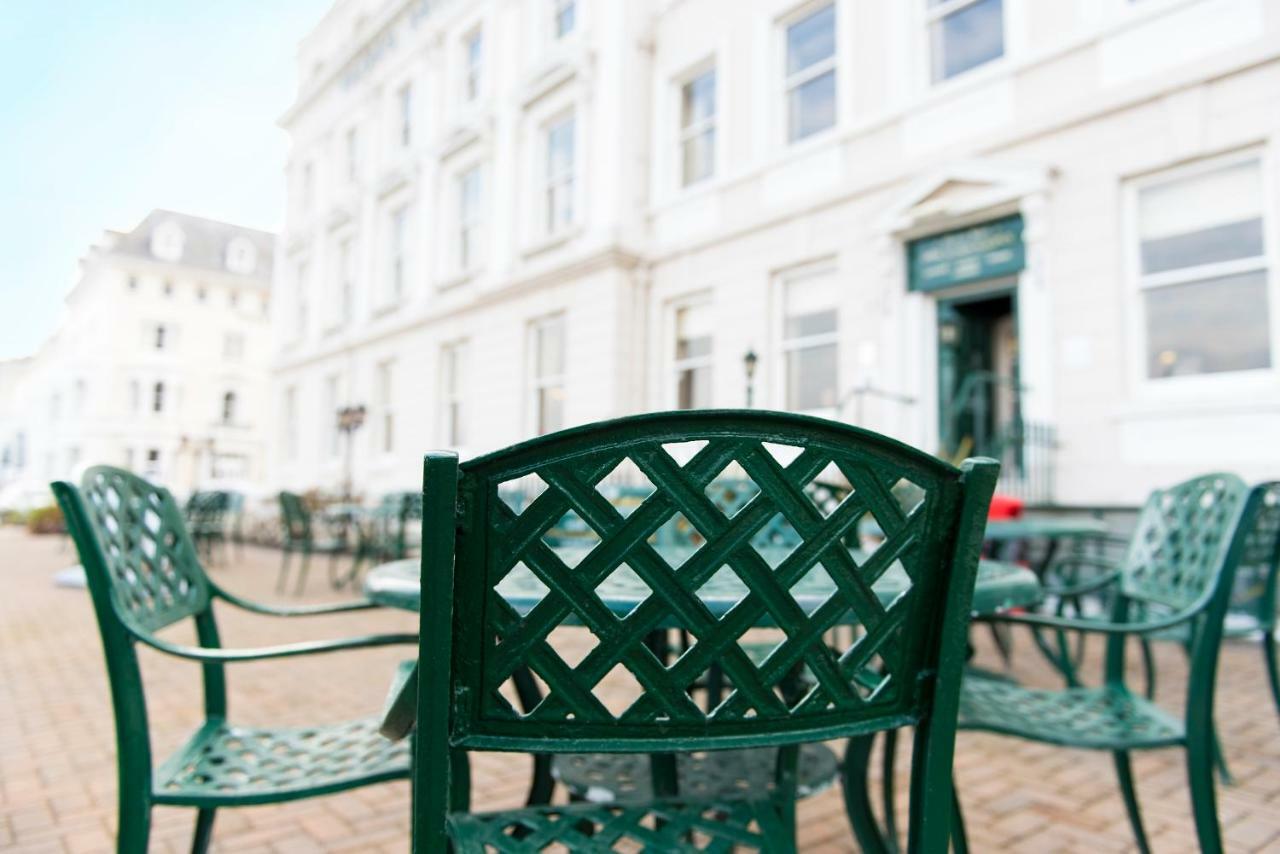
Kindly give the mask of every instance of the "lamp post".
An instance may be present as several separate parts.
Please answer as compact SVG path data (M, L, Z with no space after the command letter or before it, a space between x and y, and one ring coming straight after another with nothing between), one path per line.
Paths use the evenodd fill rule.
M353 435L364 423L366 415L366 408L362 405L356 406L346 406L337 410L337 428L345 437L345 448L343 498L344 502L350 502L352 498L352 469Z
M746 383L745 394L746 408L753 408L754 396L754 377L758 361L758 357L753 348L749 348L743 357L743 364Z

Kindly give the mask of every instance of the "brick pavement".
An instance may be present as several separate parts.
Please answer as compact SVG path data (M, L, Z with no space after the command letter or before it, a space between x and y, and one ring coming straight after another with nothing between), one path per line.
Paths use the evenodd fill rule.
M0 851L89 853L111 849L115 788L112 720L99 643L86 593L52 586L52 572L76 560L61 538L32 538L14 529L0 529L0 570L7 593L0 598ZM974 851L1080 852L1132 850L1130 835L1107 754L1058 749L984 734L960 734L957 771ZM1220 790L1220 809L1230 852L1280 850L1280 724L1271 705L1255 644L1230 645L1224 657L1218 717L1237 785ZM220 811L213 849L223 852L402 852L408 849L408 786L398 782L286 805ZM232 719L250 725L333 721L378 713L394 664L407 650L381 649L281 662L231 665L229 678ZM1153 846L1158 853L1194 850L1194 836L1179 750L1139 754L1134 761ZM412 628L413 616L388 611L278 621L225 609L218 614L225 643L241 646ZM155 752L160 758L182 741L199 717L198 667L143 652ZM801 848L806 851L855 851L837 789L804 801L799 808ZM482 808L516 805L522 800L529 764L523 757L482 754L473 762L474 800ZM214 570L221 583L248 596L271 600L279 553L249 547L243 559ZM187 851L193 811L158 807L154 815L153 851ZM1185 669L1180 651L1165 646L1158 651L1162 704L1175 710ZM1024 638L1018 639L1016 675L1032 683L1053 685L1052 677ZM339 598L322 590L323 570L310 581L315 601ZM901 794L906 789L906 755L899 762ZM979 662L995 664L980 638Z

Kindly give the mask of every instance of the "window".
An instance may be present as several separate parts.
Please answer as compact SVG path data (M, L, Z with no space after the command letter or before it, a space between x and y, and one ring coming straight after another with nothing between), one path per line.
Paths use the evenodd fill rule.
M257 270L257 248L251 240L243 236L237 236L228 243L225 255L225 265L228 271L241 275L250 276Z
M454 342L441 348L441 370L442 432L444 444L450 447L462 446L466 440L464 397L464 391L466 380L466 361L467 347L465 342Z
M463 49L464 66L462 84L462 95L464 103L473 103L480 97L483 79L483 30L478 27L464 38Z
M927 0L926 16L931 60L931 78L934 83L946 80L1001 57L1004 53L1003 0Z
M50 397L49 408L50 420L56 420L61 417L61 394L55 393Z
M199 302L206 302L208 293L206 286L201 286L197 288L196 296Z
M564 425L565 379L564 375L565 355L564 315L555 315L535 322L531 328L532 370L533 427L539 435L561 429Z
M407 83L399 89L398 97L400 118L400 145L407 148L412 141L413 95L412 83Z
M298 340L305 337L307 331L309 306L309 265L305 262L300 262L297 268L297 274L295 304L295 335Z
M135 463L135 452L134 448L130 447L125 449L124 464L124 469L131 471L134 469Z
M130 407L130 411L135 414L139 412L141 407L141 391L139 382L134 380L129 383Z
M407 276L406 267L409 209L405 206L391 212L389 226L389 255L388 298L393 303L399 301L404 293Z
M303 165L302 182L302 197L304 212L310 212L313 207L315 199L314 198L315 183L314 176L314 165L311 161Z
M339 243L338 252L336 295L334 307L338 315L333 318L333 328L340 327L349 320L351 314L355 285L355 256L352 238L345 238Z
M296 459L298 452L298 430L297 391L296 386L288 386L284 393L283 408L284 412L282 422L284 430L283 441L285 457L289 459Z
M377 404L379 412L378 431L379 450L386 455L394 451L395 430L394 395L394 360L387 360L378 364L375 387Z
M150 249L153 256L161 260L174 262L181 259L184 251L185 235L182 229L176 222L166 221L161 223L152 231L150 242Z
M223 351L225 359L229 361L239 361L243 358L244 352L245 339L242 333L234 332L225 334Z
M482 176L481 167L477 165L468 169L459 175L458 180L458 268L463 271L468 271L478 266L483 252L482 209Z
M1146 376L1153 379L1269 368L1272 364L1268 270L1264 243L1263 186L1261 160L1254 155L1197 166L1176 176L1147 183L1137 191L1138 282L1144 307Z
M337 456L340 452L340 433L338 425L339 393L339 376L335 374L327 377L325 383L324 409L321 413L324 441L322 446L326 449L330 456Z
M153 384L152 395L152 411L155 413L162 413L164 409L165 399L165 386L163 382L157 382Z
M166 345L166 327L162 324L157 324L154 329L153 342L154 349L160 351L165 349Z
M712 311L709 303L698 303L678 307L674 314L675 337L674 363L676 398L676 409L706 408L712 405Z
M836 121L836 38L834 5L827 5L788 25L785 32L786 66L785 82L788 142L795 142L832 127Z
M805 411L835 407L838 402L837 367L837 332L836 287L832 271L828 269L794 276L784 282L782 346L784 361L785 404L788 410Z
M127 280L127 286L130 291L136 291L138 287L138 278L135 276L129 276Z
M163 292L165 296L172 296L174 289L173 282L166 280L163 284Z
M146 457L146 465L143 472L143 476L152 479L158 479L160 474L160 450L153 448L147 450Z
M231 425L236 422L237 397L235 391L226 391L222 397L221 412L221 422L225 425Z
M556 40L562 39L572 33L576 26L576 0L553 0L553 14L552 29L553 35Z
M573 223L574 217L575 152L575 116L569 115L549 125L546 132L546 185L545 190L546 230L549 235L557 234Z
M716 70L712 68L685 82L681 88L681 120L680 143L681 181L683 186L688 186L711 176L715 170L716 110Z
M85 380L81 379L77 379L74 384L74 408L77 413L82 413L86 407L87 397L87 384Z
M353 126L347 130L345 138L347 178L349 182L353 182L357 180L359 172L358 167L359 148L358 129Z

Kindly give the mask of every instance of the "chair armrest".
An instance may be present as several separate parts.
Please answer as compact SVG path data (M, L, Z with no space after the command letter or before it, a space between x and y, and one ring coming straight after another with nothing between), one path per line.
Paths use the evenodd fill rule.
M1119 569L1093 579L1073 586L1057 587L1045 586L1043 592L1045 596L1052 596L1060 598L1067 598L1077 596L1096 591L1116 583L1121 576Z
M1037 614L1020 614L1008 613L996 614L983 617L982 622L997 622L1041 628L1067 630L1103 634L1146 634L1174 627L1191 619L1198 615L1200 609L1189 609L1166 618L1142 622L1112 622L1075 618L1068 618Z
M382 735L391 740L396 741L403 739L413 730L416 723L418 674L416 661L406 661L399 664L384 707L383 718L379 731Z
M182 658L207 663L225 663L274 659L400 644L418 644L417 634L398 634L370 635L336 640L304 642L266 647L233 649L193 647L181 644L175 644L134 632L134 637L145 644L161 652Z
M295 606L284 606L270 605L249 600L229 592L215 584L211 584L217 596L238 608L254 613L270 616L287 617L319 615L359 611L382 607L376 603L363 599L330 604Z

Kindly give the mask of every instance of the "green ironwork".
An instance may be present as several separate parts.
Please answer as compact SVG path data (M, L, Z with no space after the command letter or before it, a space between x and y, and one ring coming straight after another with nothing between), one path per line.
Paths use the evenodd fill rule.
M185 510L188 530L199 553L208 561L212 561L216 544L225 545L228 536L230 520L235 504L235 494L227 491L215 491L194 491L188 500Z
M280 516L282 528L281 548L282 552L282 562L277 583L277 592L284 593L286 584L291 555L296 552L302 554L295 590L296 595L304 591L310 558L313 553L328 554L331 586L337 589L340 585L336 570L337 557L348 547L345 536L322 536L318 533L315 515L307 506L302 496L282 490L279 494Z
M116 726L119 813L117 851L146 852L153 805L178 805L198 808L193 851L204 851L208 847L216 808L293 800L409 776L409 750L379 737L374 720L311 728L271 729L233 727L228 721L224 662L268 659L415 642L415 634L388 634L248 649L222 649L213 610L215 600L259 614L286 617L347 612L376 607L368 601L293 608L275 607L246 600L220 588L203 570L177 504L167 490L120 469L98 466L87 471L80 488L64 481L52 484L83 564L103 644ZM205 722L171 758L153 771L149 722L137 652L138 643L202 664ZM188 619L195 623L196 646L162 640L155 632Z
M1236 572L1259 509L1266 502L1266 488L1250 489L1234 475L1217 474L1200 477L1152 494L1145 505L1120 568L1093 581L1088 587L1112 592L1109 620L1033 614L1000 616L993 619L1058 632L1100 633L1107 637L1104 684L1100 687L1081 687L1065 641L1060 641L1058 664L1069 681L1066 690L1043 691L975 673L965 677L960 708L960 728L992 731L1065 746L1112 750L1125 805L1140 851L1149 850L1128 755L1134 750L1174 746L1185 747L1193 811L1201 850L1222 851L1214 788L1213 694L1224 621ZM1183 626L1190 632L1191 659L1185 708L1180 718L1165 712L1129 688L1125 679L1126 641Z
M416 851L470 850L533 851L557 841L577 850L608 850L625 835L657 850L694 850L700 833L716 838L710 850L726 850L729 842L768 851L794 850L794 804L798 745L914 724L912 850L942 851L950 833L950 777L959 677L986 510L999 469L993 461L971 460L959 469L883 436L821 419L748 410L649 414L563 431L464 463L448 452L425 458L422 587L420 660L433 663L418 673L414 836ZM644 805L541 807L480 817L457 813L458 754L471 750L559 753L651 753L655 802ZM750 747L778 747L775 795L765 801L703 801L681 794L675 753ZM596 486L627 459L643 473L655 491L624 516ZM600 541L572 568L542 538L570 510L583 519ZM729 518L708 496L708 488L731 464L744 470L761 491ZM623 617L610 610L595 589L625 564L648 586L649 594ZM704 542L676 567L648 540L677 514L689 522ZM803 540L777 566L770 566L751 539L781 513ZM520 563L537 576L548 592L524 615L506 601L499 587ZM824 514L804 488L828 469L838 471L852 488L842 503ZM722 571L738 576L742 598L718 616L700 599L700 588ZM561 625L582 625L596 643L574 666L557 653L550 636ZM534 707L516 710L503 688L527 666L547 689ZM820 565L834 583L828 598L807 613L791 588ZM842 541L870 512L887 538L860 562ZM767 621L785 636L759 665L738 646L745 633ZM729 680L724 700L707 709L696 703L689 690L715 665ZM672 662L649 645L653 631L665 626L687 630L691 645ZM548 487L516 512L501 497L506 483L534 475ZM896 564L910 580L904 591L886 606L872 588ZM852 613L861 628L844 645L830 646L827 633ZM813 685L795 697L783 684L801 662L813 675ZM905 511L891 490L905 479L918 490L919 500ZM673 445L697 450L673 456Z

